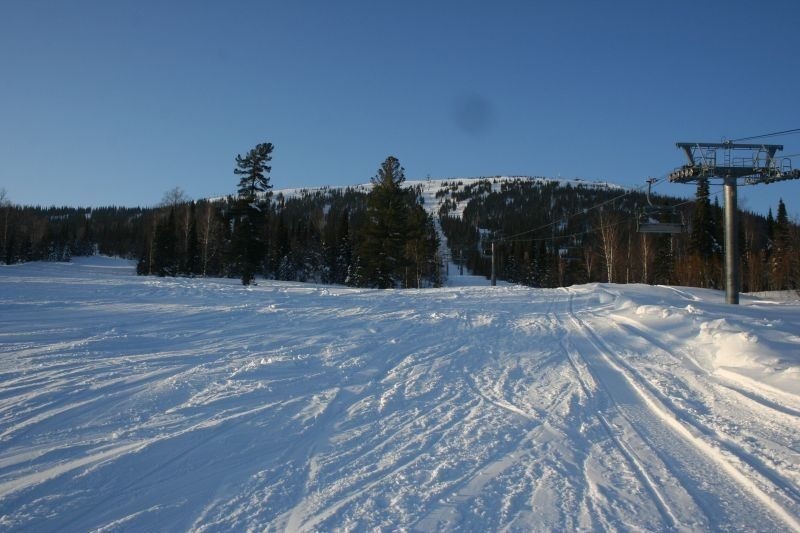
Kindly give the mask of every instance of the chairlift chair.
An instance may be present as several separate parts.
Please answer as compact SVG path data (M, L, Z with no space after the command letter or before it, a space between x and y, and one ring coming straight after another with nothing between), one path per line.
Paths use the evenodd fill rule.
M680 216L674 208L649 208L645 207L637 220L637 232L642 233L671 234L678 234L686 231L686 225L681 221L676 221ZM669 222L663 222L658 219L668 218Z
M481 235L478 242L478 251L481 257L485 259L491 259L492 255L492 245L493 239Z
M678 234L686 231L686 225L682 219L682 216L675 207L653 205L651 198L651 188L652 184L655 180L651 178L648 181L647 199L648 205L642 208L637 219L637 232L642 233L667 234Z
M558 254L561 259L568 263L571 263L581 261L581 248L577 246L573 245L568 245L566 246L562 246L558 248Z

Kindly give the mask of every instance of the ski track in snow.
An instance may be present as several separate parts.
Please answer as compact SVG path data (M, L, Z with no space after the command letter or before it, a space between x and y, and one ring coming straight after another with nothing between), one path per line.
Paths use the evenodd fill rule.
M0 530L88 531L195 529L199 531L377 529L432 530L713 530L800 531L800 304L744 297L740 308L724 307L722 294L701 289L595 284L564 289L532 289L512 286L383 291L266 281L246 289L235 280L138 278L129 262L107 258L77 258L72 264L30 264L0 267ZM463 277L457 284L480 283Z

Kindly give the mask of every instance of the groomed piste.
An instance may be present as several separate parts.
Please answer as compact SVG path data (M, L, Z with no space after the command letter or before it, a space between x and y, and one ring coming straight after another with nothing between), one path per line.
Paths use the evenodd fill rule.
M0 529L5 531L226 530L440 529L463 530L800 530L800 303L786 298L743 296L741 307L726 306L721 291L661 286L595 284L558 289L474 286L384 291L259 280L258 286L245 288L237 280L137 277L132 262L95 256L66 263L33 263L0 267Z

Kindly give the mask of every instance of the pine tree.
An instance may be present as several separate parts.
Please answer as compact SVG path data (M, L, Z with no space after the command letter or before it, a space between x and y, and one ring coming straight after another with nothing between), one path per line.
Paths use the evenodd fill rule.
M271 250L272 257L271 260L271 270L276 279L285 280L281 273L286 273L287 269L285 265L291 250L288 227L286 223L286 216L284 211L281 211L277 220L275 234L275 243Z
M782 246L788 245L789 235L789 223L787 209L781 197L779 201L775 225L775 233L776 241Z
M175 210L174 207L170 209L168 217L160 221L157 225L154 239L153 250L153 272L160 276L175 276L178 272L179 262L176 253L177 242Z
M435 257L438 249L438 238L433 227L433 223L427 213L421 205L412 200L407 219L407 229L405 239L406 273L404 277L404 287L422 288L424 281L435 281L436 271Z
M12 231L8 234L8 239L5 251L5 264L12 264L16 263L18 259L17 240L16 232Z
M349 213L349 209L345 209L340 219L336 234L336 254L335 258L332 278L334 283L341 284L349 284L351 281L351 273L353 265L353 254L352 243L350 238Z
M57 246L56 249L57 261L70 262L72 253L71 250L71 244L69 224L65 222L62 224Z
M714 264L715 254L718 250L718 241L716 237L718 226L716 221L718 206L712 209L708 179L702 178L697 181L696 199L693 207L691 233L689 238L688 281L691 285L706 287L712 287L716 285L714 270Z
M199 245L197 229L197 222L195 201L190 204L189 218L190 216L187 243L187 248L185 257L183 270L185 274L192 276L196 275L200 273L200 262Z
M719 202L719 197L715 197L712 212L713 213L712 220L712 233L713 241L712 245L713 253L720 257L723 253L724 231L724 211Z
M406 261L404 252L405 244L406 225L408 214L408 196L401 186L405 180L404 171L396 157L389 156L380 167L376 176L371 179L373 188L368 197L367 206L367 215L360 255L364 262L364 274L367 285L379 288L387 288L395 286L402 281Z
M10 264L9 259L10 241L9 238L9 217L11 210L11 203L8 199L6 190L4 188L0 188L0 209L2 209L3 229L2 228L3 246L0 250L3 254L7 264Z
M775 220L773 216L772 210L773 209L769 208L767 217L766 222L766 230L767 238L769 242L769 246L770 248L773 241L774 241L775 233Z
M713 248L713 217L709 195L709 188L708 179L698 179L696 197L692 218L692 229L690 239L690 252L698 255L702 257L711 255Z
M656 284L673 284L675 276L675 267L673 249L673 239L671 235L659 235L656 240L655 247L655 257L653 269L653 282Z
M91 212L84 216L84 225L81 237L78 241L77 247L79 255L88 255L86 256L94 255L95 246L94 245L94 235L92 227L92 221Z
M774 233L773 248L771 260L771 268L772 288L775 290L783 290L789 288L789 280L791 276L791 271L790 228L786 206L781 198L779 202L774 228Z
M271 187L268 174L271 170L269 163L274 146L270 143L261 143L248 152L246 156L237 155L234 173L240 176L237 199L233 211L233 231L231 247L231 259L233 271L241 277L242 284L247 285L253 282L266 251L266 215L271 194Z
M362 261L360 257L356 255L353 260L349 268L345 282L346 285L358 287L363 286L366 284L364 277L363 270Z
M34 245L32 241L32 237L28 236L27 238L23 238L18 254L14 259L14 263L19 261L24 262L35 260Z

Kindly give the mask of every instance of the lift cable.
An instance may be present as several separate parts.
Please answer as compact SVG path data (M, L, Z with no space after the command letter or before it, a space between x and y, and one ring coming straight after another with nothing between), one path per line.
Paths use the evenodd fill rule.
M739 142L748 140L752 140L764 138L774 137L783 135L787 135L796 133L800 133L800 127L792 129L753 136L740 138L731 140L730 142Z
M608 224L593 227L583 231L569 234L536 238L522 239L508 239L494 242L515 243L524 243L535 242L552 241L585 235L607 228L616 226L627 222L634 221L639 217L638 216L624 218ZM724 191L721 189L718 191L690 199L669 207L676 208L696 202L698 199L711 198L717 196Z
M591 211L617 201L649 186L646 182L645 184L628 190L622 194L589 207L581 209L538 227L504 237L492 239L496 243L511 241L517 237L542 230L562 222L566 222L576 216L586 214ZM668 175L664 175L652 181L653 185L666 181Z

